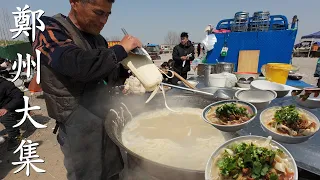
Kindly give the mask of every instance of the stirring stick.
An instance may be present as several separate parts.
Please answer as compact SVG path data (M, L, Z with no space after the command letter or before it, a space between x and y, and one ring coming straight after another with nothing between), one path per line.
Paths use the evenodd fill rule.
M174 77L175 76L183 82L189 87L192 89L197 89L185 79L179 75L179 74L174 71L171 71L174 73ZM164 72L160 71L162 73L166 73L168 72Z

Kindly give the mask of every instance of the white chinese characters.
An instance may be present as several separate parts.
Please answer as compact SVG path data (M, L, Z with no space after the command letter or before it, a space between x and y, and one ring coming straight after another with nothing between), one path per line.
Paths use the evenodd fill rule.
M10 29L11 32L16 34L11 39L15 39L23 33L25 36L29 37L31 32L32 43L35 41L36 33L36 28L43 32L45 29L45 25L40 19L44 12L43 10L31 11L29 6L25 4L24 8L17 7L18 12L11 12L14 16L15 24L16 29ZM44 160L40 159L36 151L38 145L39 147L39 143L34 143L30 140L22 140L20 145L14 152L15 155L19 150L20 152L19 162L12 162L13 165L21 165L14 173L15 174L21 171L26 167L26 175L30 177L30 167L34 169L37 173L42 173L46 172L46 171L35 166L34 163L44 163ZM36 62L32 59L30 54L26 54L26 60L23 60L21 54L17 52L18 60L14 62L12 66L12 70L16 70L17 72L15 76L12 80L12 82L16 81L22 74L24 82L25 76L27 76L27 83L29 78L31 75L31 80L34 74L34 69L37 73L36 76L37 76L36 80L37 84L40 84L40 57L41 53L39 50L35 50L36 58ZM29 107L29 97L23 95L24 103L24 108L20 109L16 109L15 112L19 113L23 113L23 118L12 128L16 128L22 125L28 118L33 125L37 128L45 128L48 126L40 124L36 121L30 116L29 112L35 110L40 110L40 106L35 106Z
M40 20L40 18L44 13L44 11L43 10L33 11L29 10L30 7L28 5L24 5L26 6L22 9L19 7L17 7L18 12L12 12L12 14L16 16L14 17L15 21L15 27L18 29L11 29L9 30L13 33L17 32L16 33L12 38L14 39L18 37L21 33L23 33L28 37L29 37L29 33L26 31L32 30L32 41L36 40L35 39L35 32L36 28L37 28L42 31L44 31L45 27L44 23ZM40 24L40 26L36 26L36 22L37 20ZM30 20L32 21L31 26L30 28Z
M31 60L31 55L29 54L26 55L26 61L23 61L22 59L22 55L19 53L17 53L18 57L18 62L16 61L14 61L12 68L12 70L16 70L17 68L17 72L15 76L12 80L12 82L16 81L19 77L21 75L21 71L23 68L27 68L27 70L26 75L28 79L31 75L31 67L34 67L37 73L37 77L36 80L37 84L40 84L40 57L41 53L39 50L35 50L36 52L36 62L33 60Z
M40 110L40 107L38 106L29 107L29 97L25 96L23 97L24 99L25 105L24 109L18 109L14 111L19 112L24 112L24 116L23 117L18 124L17 124L13 126L14 128L17 127L21 126L27 119L28 118L33 125L37 128L44 128L48 127L37 122L29 115L28 111L35 110Z
M46 171L35 166L33 163L44 163L44 160L40 159L38 159L40 155L36 155L36 146L40 145L38 144L40 143L32 143L32 141L30 140L22 140L21 144L19 146L14 152L15 155L19 150L20 152L20 156L19 158L20 162L12 162L13 165L21 165L19 169L18 169L14 172L15 174L19 172L25 168L26 166L26 175L29 176L30 176L30 165L36 172L41 173L47 172ZM25 143L27 142L28 144Z

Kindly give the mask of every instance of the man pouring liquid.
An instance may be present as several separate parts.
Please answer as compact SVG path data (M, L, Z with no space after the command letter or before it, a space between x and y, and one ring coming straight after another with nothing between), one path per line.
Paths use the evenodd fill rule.
M64 163L67 170L67 178L70 180L107 180L119 179L119 174L123 168L123 163L119 149L110 139L105 131L104 124L105 117L112 100L112 86L123 83L128 76L121 63L127 56L128 52L137 47L141 47L141 42L136 38L130 35L126 35L119 44L109 48L107 42L100 34L110 15L114 0L69 0L71 7L70 13L66 16L61 14L58 14L52 17L41 17L46 28L43 32L37 31L35 40L32 44L33 50L37 50L41 51L41 85L43 90L49 116L57 121L59 127L57 139L64 155ZM103 80L107 81L107 87L104 85Z

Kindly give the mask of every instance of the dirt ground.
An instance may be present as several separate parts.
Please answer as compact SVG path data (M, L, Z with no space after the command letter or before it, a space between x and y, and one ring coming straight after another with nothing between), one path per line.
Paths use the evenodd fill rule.
M46 179L47 180L55 180L53 179L63 180L67 179L66 176L66 171L63 164L63 155L60 149L60 147L56 139L56 135L52 133L56 122L48 117L44 100L41 96L41 93L37 93L32 96L28 93L25 94L30 97L30 102L31 106L40 106L42 110L38 110L32 111L38 115L32 116L34 120L42 124L48 125L46 129L35 129L32 124L29 123L23 126L22 129L23 136L27 139L40 144L37 148L37 153L40 157L39 158L44 160L44 163L35 163L34 165L47 171L44 173L37 173L31 168L29 177L26 176L26 168L15 175L14 172L21 166L15 166L10 163L15 162L19 162L19 152L13 155L13 151L6 153L3 158L0 158L3 161L0 165L0 179L11 180L23 180L27 179L40 180Z
M63 154L62 154L58 143L55 136L52 132L55 125L55 121L47 117L46 106L44 100L41 96L41 93L38 93L32 96L28 93L25 94L30 97L30 104L33 106L40 106L41 110L33 111L38 115L32 116L37 122L48 125L46 129L34 129L32 125L28 124L23 126L23 135L26 139L31 140L40 144L37 149L37 153L40 157L39 158L44 160L44 163L35 163L36 166L47 171L44 173L36 173L31 167L30 175L28 178L26 175L26 169L14 175L14 171L20 167L10 164L13 162L19 162L19 151L17 154L13 154L13 151L0 155L0 160L2 160L2 163L0 163L0 179L11 180L25 180L29 179L38 180L57 180L66 180L66 171L63 164ZM300 69L299 73L304 75L303 80L308 83L312 84L316 84L316 79L312 76L315 70L317 59L305 58L293 58L293 64L298 66ZM162 60L155 63L159 64L170 59L170 55L162 55ZM0 128L0 134L4 132L1 127Z

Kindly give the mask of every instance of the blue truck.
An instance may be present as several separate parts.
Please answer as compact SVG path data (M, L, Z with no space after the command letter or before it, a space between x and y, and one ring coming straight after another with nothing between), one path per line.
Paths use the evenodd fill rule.
M257 25L250 16L246 22L247 24L235 22L235 19L225 19L220 21L216 26L216 30L226 30L229 32L223 33L215 33L218 42L214 45L214 49L207 53L207 64L214 64L218 61L223 62L235 63L235 73L238 68L238 60L240 51L253 50L259 50L260 52L257 69L260 74L262 65L269 63L290 63L291 61L294 44L298 30L297 25L297 19L296 15L293 19L290 28L287 18L282 15L270 15L267 20L268 24L263 30L251 27L257 27ZM222 56L222 49L225 47L229 48L226 56ZM243 30L241 26L247 27L249 29ZM238 28L243 31L233 31Z

